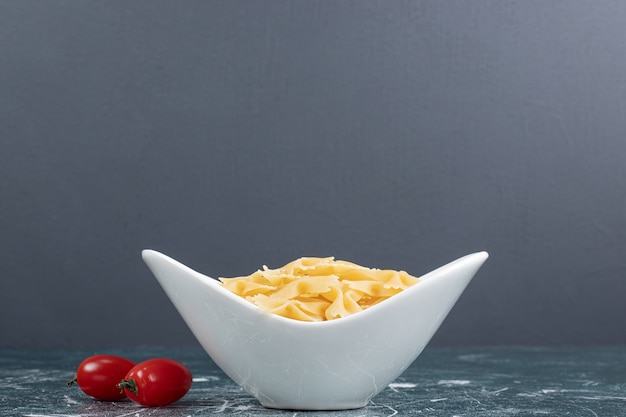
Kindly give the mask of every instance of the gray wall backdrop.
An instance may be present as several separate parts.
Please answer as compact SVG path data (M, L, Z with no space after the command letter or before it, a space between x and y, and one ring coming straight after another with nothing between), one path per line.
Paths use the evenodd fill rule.
M249 274L264 264L275 267L300 256L334 256L372 266L403 269L418 275L467 253L485 249L492 254L436 336L432 344L626 344L626 3L619 1L140 1L52 1L2 0L0 10L0 346L78 346L195 345L195 341L140 258L141 249L154 247L211 276Z

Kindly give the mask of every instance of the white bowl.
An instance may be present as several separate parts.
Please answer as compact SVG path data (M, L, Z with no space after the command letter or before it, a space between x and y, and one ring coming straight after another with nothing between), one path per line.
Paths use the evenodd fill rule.
M231 378L264 406L270 408L301 410L334 410L359 408L367 405L370 400L409 367L426 346L472 278L488 257L485 251L465 256L420 277L420 282L383 302L348 317L322 322L303 322L263 312L258 307L225 289L220 282L195 271L155 250L143 250L143 258L199 342L216 364Z

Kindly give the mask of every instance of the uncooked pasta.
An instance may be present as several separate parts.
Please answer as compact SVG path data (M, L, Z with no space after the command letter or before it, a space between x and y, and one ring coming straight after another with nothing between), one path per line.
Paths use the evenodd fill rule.
M419 279L403 271L372 269L346 261L336 260L332 257L321 258L311 257L304 257L293 261L278 269L270 269L266 266L250 275L232 278L219 278L225 288L254 304L264 311L297 320L314 322L337 319L355 314L383 301L417 283Z

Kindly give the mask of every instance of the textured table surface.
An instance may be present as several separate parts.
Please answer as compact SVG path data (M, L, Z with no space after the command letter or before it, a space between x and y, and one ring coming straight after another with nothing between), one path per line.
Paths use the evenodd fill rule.
M626 347L562 348L508 348L428 348L404 374L381 393L366 408L333 412L282 411L263 408L219 370L202 350L151 348L119 350L111 349L99 352L80 350L0 350L0 416L139 416L203 416L207 415L272 416L383 416L406 415L431 416L626 416ZM194 375L193 388L183 399L171 406L159 408L143 408L129 401L110 403L96 401L86 396L75 386L69 387L65 384L73 375L76 365L85 357L95 353L111 353L125 356L136 361L158 356L176 359L186 364Z

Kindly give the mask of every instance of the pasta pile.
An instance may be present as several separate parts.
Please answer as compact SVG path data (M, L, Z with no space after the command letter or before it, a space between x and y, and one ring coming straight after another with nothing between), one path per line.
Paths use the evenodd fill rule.
M371 269L346 261L336 260L332 257L321 258L311 257L304 257L293 261L278 269L270 269L266 266L248 276L232 278L219 278L225 288L251 302L264 311L297 320L315 322L342 318L364 310L392 296L417 283L419 279L403 271Z

